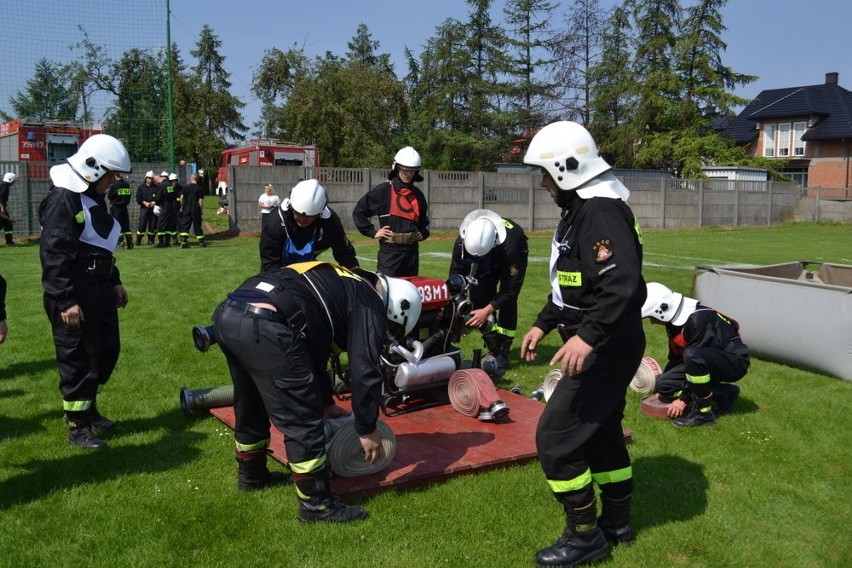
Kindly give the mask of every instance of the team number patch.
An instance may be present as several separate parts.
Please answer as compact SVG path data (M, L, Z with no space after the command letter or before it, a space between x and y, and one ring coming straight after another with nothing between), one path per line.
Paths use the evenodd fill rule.
M596 242L594 246L595 258L596 263L601 264L608 262L614 255L610 239L606 239Z

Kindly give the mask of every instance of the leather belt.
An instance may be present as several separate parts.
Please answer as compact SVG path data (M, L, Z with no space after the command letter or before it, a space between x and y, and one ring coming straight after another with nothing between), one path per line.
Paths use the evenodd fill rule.
M74 268L78 271L94 277L109 277L115 265L113 257L88 257L75 260L73 264Z
M244 314L254 317L271 321L285 325L294 330L302 331L305 327L305 317L298 305L292 298L288 298L285 306L282 307L282 311L277 311L259 307L228 298L223 302L222 306L240 311Z

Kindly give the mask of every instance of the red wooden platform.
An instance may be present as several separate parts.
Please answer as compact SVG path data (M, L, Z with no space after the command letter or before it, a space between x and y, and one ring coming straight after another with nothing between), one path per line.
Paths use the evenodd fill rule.
M332 485L334 492L342 496L359 497L394 488L407 488L438 481L453 476L525 462L536 459L535 430L545 404L504 390L499 390L501 398L510 408L510 414L502 422L486 422L459 414L448 404L391 417L380 415L381 419L393 430L397 440L396 455L387 468L380 472L366 476L350 478L333 478ZM270 449L273 457L282 463L287 463L282 434L272 427ZM210 413L233 429L234 423L233 407L211 408ZM348 401L337 401L340 406L349 409Z

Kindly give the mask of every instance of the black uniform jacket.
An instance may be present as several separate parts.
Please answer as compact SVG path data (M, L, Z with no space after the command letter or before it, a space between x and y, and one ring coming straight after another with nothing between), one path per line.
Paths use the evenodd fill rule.
M79 240L85 226L81 221L83 208L80 194L53 186L41 206L42 227L40 254L43 271L42 279L45 295L50 296L56 304L58 311L64 311L77 303L74 294L74 265L76 261L86 261L93 258L112 259L112 252ZM108 212L102 195L86 193L100 206L91 208L92 226L101 234L109 233L115 221ZM109 277L110 284L114 286L122 283L118 267L113 267Z
M309 349L313 360L325 362L322 368L326 368L333 345L348 353L348 369L351 376L352 406L355 416L355 428L360 435L375 431L382 391L383 376L380 365L382 347L387 331L386 308L372 285L342 266L321 262L305 262L258 274L246 280L230 297L235 300L245 302L265 301L275 306L281 314L291 298L299 305L306 321L304 345Z
M690 315L682 326L675 326L670 323L665 326L669 340L669 356L665 371L683 363L683 351L688 347L698 347L715 348L736 355L748 354L748 349L740 337L738 322L711 308L704 306L699 303L695 311Z
M354 247L346 235L340 217L330 208L331 216L325 219L318 217L310 226L303 228L297 225L290 210L280 206L268 214L262 215L262 225L260 243L261 270L270 270L292 263L283 252L289 240L296 250L305 250L311 254L311 258L301 260L313 260L324 251L330 249L337 263L348 268L359 266ZM311 252L305 249L312 240L313 244Z
M561 323L591 346L596 347L620 332L628 333L641 332L641 309L646 297L646 287L642 275L642 256L641 233L632 211L626 203L619 199L597 197L579 201L570 210L566 210L556 230L554 241L558 255L555 265L551 262L551 275L552 287L558 283L562 306L558 304L553 291L548 302L538 316L535 325L547 333ZM624 325L638 326L640 329L622 329ZM637 317L624 317L632 313Z
M528 244L527 237L521 227L510 219L504 219L504 224L506 228L506 238L504 242L496 246L488 254L481 257L472 257L464 251L463 240L460 236L455 240L449 274L460 274L466 276L470 275L472 266L476 264L476 272L472 276L478 279L489 277L500 282L499 290L494 298L489 302L497 311L512 300L517 301L524 281L528 262Z
M357 229L361 234L373 239L378 229L384 226L389 226L394 233L407 233L419 231L423 240L429 237L429 222L426 198L420 189L413 185L403 187L397 176L392 179L377 185L359 199L353 210L352 216ZM379 228L375 227L370 219L374 216L379 216Z
M107 198L112 206L128 206L131 200L132 194L131 188L127 180L122 178L110 185L110 187L107 193Z

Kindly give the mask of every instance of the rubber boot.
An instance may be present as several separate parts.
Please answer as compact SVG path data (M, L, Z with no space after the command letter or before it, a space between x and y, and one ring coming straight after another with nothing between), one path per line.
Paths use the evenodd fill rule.
M630 509L632 494L620 499L615 499L609 498L605 495L601 495L602 507L602 513L598 520L598 525L607 540L614 544L622 544L628 546L635 544L635 534L629 522L630 514Z
M188 242L188 237L186 236L181 235L180 238L180 248L182 249L186 249L190 248Z
M366 510L359 506L347 506L337 496L332 494L330 490L329 473L327 467L308 474L293 474L299 500L298 520L302 522L347 522L365 519L368 515Z
M165 237L165 247L170 247L171 245L172 235L170 234L166 234Z
M238 464L238 490L244 492L261 490L274 485L282 484L287 480L287 476L280 472L271 472L267 467L267 453L265 448L244 452L236 451L236 460Z
M567 519L567 526L562 536L551 546L538 551L536 558L536 565L540 567L570 567L593 563L606 557L610 551L610 547L603 533L597 524L596 513L596 503L593 497L591 502L579 507L573 507L567 503L563 503Z
M141 246L142 242L142 235L141 233L137 233L136 238L136 246Z
M126 234L125 237L126 249L130 250L134 248L133 239L131 234Z
M715 425L715 416L712 410L712 393L702 397L693 394L691 400L688 405L686 415L677 418L672 421L673 425L679 427L693 427Z
M93 433L88 411L66 411L64 415L64 421L69 425L68 440L70 444L88 449L105 449L108 445Z
M166 235L158 235L157 237L157 241L158 241L155 248L164 248L168 246L165 242L166 237L164 236Z

